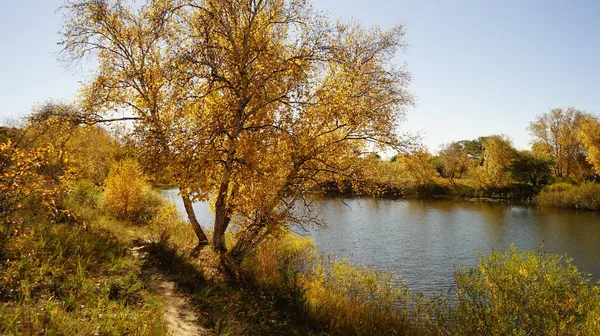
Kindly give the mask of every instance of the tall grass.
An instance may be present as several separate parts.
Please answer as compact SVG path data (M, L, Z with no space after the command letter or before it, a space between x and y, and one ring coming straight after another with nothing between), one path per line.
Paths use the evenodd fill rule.
M242 264L245 274L258 282L259 286L293 301L312 325L332 335L540 335L600 335L600 295L598 286L590 286L587 277L579 272L568 259L541 252L520 252L513 248L505 254L494 253L490 257L481 259L478 267L458 269L455 276L457 290L453 306L443 297L429 299L411 291L391 273L368 268L354 266L346 260L336 261L318 255L311 240L290 234L280 239L271 239L264 244Z
M245 275L257 281L260 286L289 299L301 310L305 317L315 328L325 330L327 334L342 335L399 335L409 333L436 334L446 312L440 308L446 305L446 301L438 299L425 299L422 295L410 293L407 285L392 273L371 268L354 266L347 260L335 260L317 253L312 239L290 233L282 238L268 240L244 261L242 268Z
M571 208L575 209L596 210L600 210L600 184L594 183L585 183L577 186L567 183L558 183L545 187L535 199L535 201L538 205L548 207Z
M600 335L600 295L598 287L589 285L589 279L575 268L569 260L541 252L522 252L515 250L481 259L477 267L457 270L455 278L457 291L451 305L445 297L431 299L410 291L407 285L392 273L367 267L356 266L345 260L335 260L318 253L312 239L291 233L268 239L246 258L240 268L241 278L231 279L220 271L218 255L207 247L197 256L192 233L173 206L162 201L143 226L134 226L105 217L99 189L92 184L83 182L74 185L67 201L77 219L85 218L89 225L45 223L10 233L0 254L0 334L111 334L162 335L168 333L162 317L161 299L152 291L150 276L143 271L144 267L160 267L176 281L180 290L188 292L199 311L199 319L218 334L236 335L257 334L354 335L524 335L533 334L556 335ZM131 256L129 249L135 239L151 240L151 258L144 264ZM547 189L548 193L564 193L579 187L557 185Z
M112 335L134 334L139 335L164 335L167 331L164 321L156 316L162 315L161 300L149 289L147 279L138 263L129 253L128 249L120 244L115 237L103 232L70 225L45 223L28 229L10 237L1 253L0 276L0 334L91 335L95 334Z
M37 222L31 222L4 236L0 250L0 334L27 335L41 334L50 335L167 335L167 328L163 318L162 298L151 288L151 275L143 269L141 261L130 254L131 240L124 239L129 228L104 216L99 202L101 198L100 189L89 181L81 180L70 185L70 193L63 203L67 214L61 218L46 218L39 216ZM56 223L62 218L65 223Z

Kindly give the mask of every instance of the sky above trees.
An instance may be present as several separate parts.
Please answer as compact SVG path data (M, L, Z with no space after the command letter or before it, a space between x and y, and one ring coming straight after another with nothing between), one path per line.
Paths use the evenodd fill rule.
M527 128L537 115L556 107L572 106L587 112L600 112L596 80L600 75L600 25L594 16L600 9L598 2L518 1L487 2L479 1L448 2L444 1L352 1L314 0L315 7L329 12L333 18L353 18L368 26L376 23L386 29L396 22L406 23L408 48L404 54L400 53L397 61L400 66L405 62L413 77L410 89L417 98L416 106L409 110L403 130L422 133L424 144L435 152L440 144L492 134L507 134L518 148L528 148L530 139ZM0 15L0 41L3 51L0 55L0 100L4 103L0 113L0 121L21 116L30 111L33 104L53 100L71 100L77 95L78 81L86 79L95 65L89 63L66 71L57 60L61 15L55 11L62 0L30 0L19 2L8 2Z

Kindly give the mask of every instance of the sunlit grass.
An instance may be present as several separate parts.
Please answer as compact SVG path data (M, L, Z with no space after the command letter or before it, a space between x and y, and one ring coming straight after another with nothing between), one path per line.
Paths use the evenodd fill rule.
M161 299L150 290L148 283L149 279L144 273L139 262L131 256L128 249L109 233L93 229L61 224L41 224L8 239L2 254L3 262L0 267L0 334L40 334L85 335L102 334L119 335L130 333L141 335L166 335L166 326L161 318L162 312Z

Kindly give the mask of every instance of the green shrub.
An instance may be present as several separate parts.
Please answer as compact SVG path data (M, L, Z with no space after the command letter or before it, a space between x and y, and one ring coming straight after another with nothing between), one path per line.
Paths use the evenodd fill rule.
M91 222L98 214L98 208L101 196L101 190L90 179L80 179L70 183L68 187L68 192L62 204L64 208L68 210L66 213L63 213L63 223L73 219L78 222Z
M100 192L99 188L95 185L93 181L88 179L81 179L71 184L71 189L69 193L69 199L72 204L89 206L94 208L98 205L100 198Z
M487 258L481 260L476 268L463 268L457 271L455 277L457 288L457 303L453 310L453 324L446 329L452 334L462 335L600 335L600 303L599 288L588 285L588 278L580 273L569 259L538 251L519 252L512 246L510 251L504 254L494 253Z
M600 210L600 184L592 183L587 183L577 186L566 183L559 183L548 186L542 190L539 195L535 198L535 202L539 205L549 207L555 207L581 209L594 210Z

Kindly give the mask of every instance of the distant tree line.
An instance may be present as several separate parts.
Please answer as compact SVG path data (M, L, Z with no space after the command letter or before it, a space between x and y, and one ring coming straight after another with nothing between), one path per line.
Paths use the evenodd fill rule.
M503 194L523 197L532 196L540 191L543 186L558 182L565 182L578 184L597 181L600 171L600 122L597 116L571 108L563 109L557 108L538 116L529 126L529 131L532 137L532 146L530 150L517 150L507 135L489 135L470 140L460 140L443 145L437 155L432 155L422 147L408 152L395 155L390 159L391 164L380 163L383 170L393 171L397 178L390 183L395 185L391 190L402 192L409 185L424 186L430 184L445 184L455 193L468 195L497 196Z

